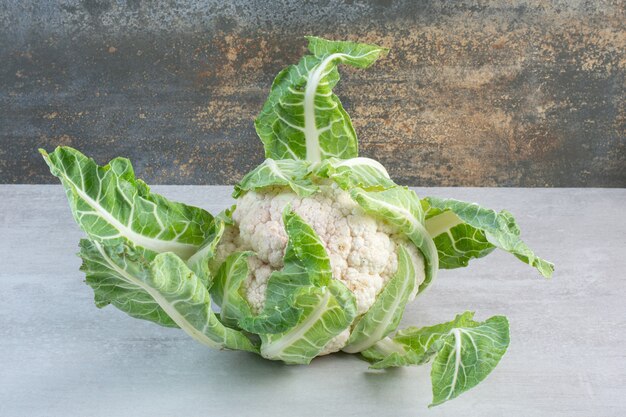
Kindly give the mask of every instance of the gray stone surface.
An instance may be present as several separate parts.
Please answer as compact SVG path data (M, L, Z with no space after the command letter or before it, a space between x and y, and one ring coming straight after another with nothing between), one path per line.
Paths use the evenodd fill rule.
M417 189L418 193L474 200L496 209L507 208L517 216L525 238L537 253L557 263L555 277L548 282L506 253L496 253L472 263L469 268L442 272L436 282L407 309L402 325L427 325L447 320L467 309L475 310L479 319L505 313L511 321L512 340L510 349L496 370L479 387L444 405L427 411L430 395L428 367L372 372L357 358L341 354L317 359L309 366L287 366L244 353L212 351L193 341L179 330L161 328L153 324L130 318L111 307L99 310L93 306L91 290L83 283L76 251L81 232L72 220L61 186L0 186L0 415L4 417L71 416L319 416L388 416L581 416L626 416L625 304L626 238L626 189ZM153 188L166 196L217 211L230 204L230 187L163 186Z
M305 51L304 34L377 43L392 49L389 56L366 71L343 69L337 92L352 117L363 154L380 160L394 177L404 182L429 186L625 187L626 183L626 9L624 0L452 0L324 0L201 0L1 0L0 11L0 183L55 183L35 148L72 145L103 163L119 155L129 157L150 184L232 184L262 160L262 148L251 123L267 96L273 78L281 68L296 62Z

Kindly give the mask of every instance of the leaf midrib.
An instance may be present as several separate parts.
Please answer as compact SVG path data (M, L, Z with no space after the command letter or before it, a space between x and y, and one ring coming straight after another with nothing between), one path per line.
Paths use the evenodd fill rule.
M223 345L212 340L202 333L187 321L185 317L172 306L170 302L157 291L140 280L130 274L125 270L121 268L108 256L99 243L93 242L107 264L126 281L139 287L148 293L177 325L193 338L201 343L213 348L222 349Z
M325 307L330 299L331 292L330 292L327 287L322 299L317 304L314 308L314 311L304 320L300 326L296 325L296 329L292 330L276 340L265 345L262 349L262 354L269 358L274 358L282 351L290 346L308 332L323 315L325 311Z
M196 245L187 244L174 241L168 241L159 239L149 238L134 231L122 223L101 206L98 202L94 200L72 181L64 170L61 171L63 177L74 189L80 197L91 207L109 224L119 231L121 235L139 246L159 253L164 252L172 252L186 259L195 253L197 249Z

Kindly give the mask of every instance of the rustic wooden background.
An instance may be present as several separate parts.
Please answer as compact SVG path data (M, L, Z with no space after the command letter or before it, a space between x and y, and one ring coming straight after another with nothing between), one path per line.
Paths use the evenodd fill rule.
M467 1L255 1L79 0L49 1L3 0L0 4L0 183L54 183L35 148L71 145L103 162L119 154L131 158L140 176L150 183L185 184L233 183L262 159L262 148L251 123L263 103L274 75L283 67L298 60L304 51L304 34L377 43L392 48L388 57L368 71L344 70L338 93L352 117L360 139L362 154L379 159L399 182L424 186L626 186L626 9L624 1L527 1L521 0Z

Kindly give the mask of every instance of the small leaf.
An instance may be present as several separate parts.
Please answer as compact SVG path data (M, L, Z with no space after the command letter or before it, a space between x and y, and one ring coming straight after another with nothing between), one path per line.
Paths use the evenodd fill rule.
M309 286L303 287L296 293L294 304L302 310L298 323L284 332L277 334L268 334L262 335L261 355L266 358L276 360L281 360L289 364L307 364L322 351L329 341L349 327L356 315L356 304L353 294L339 281L333 280L325 287Z
M444 337L440 339L441 346L436 354L431 371L431 376L433 399L431 406L438 405L459 395L480 383L496 366L508 348L509 342L509 327L507 319L502 316L494 316L482 323L469 327L456 327Z
M235 328L239 326L239 321L252 314L249 303L241 293L241 287L248 275L249 270L247 258L253 254L253 252L235 252L228 256L224 261L218 270L213 285L210 290L213 299L220 308L220 318L223 323L230 327Z
M225 226L224 222L216 218L214 222L215 226L212 232L208 236L203 244L194 255L189 258L186 263L202 282L209 289L212 284L212 279L209 265L210 261L214 258L217 246L224 232Z
M270 186L287 186L300 196L309 196L318 190L318 187L312 183L309 177L309 170L310 164L308 161L287 159L281 160L266 159L263 163L244 176L240 183L236 185L232 197L237 198L247 191L254 190Z
M369 158L358 157L356 158L347 159L329 158L324 160L319 167L315 170L314 174L322 178L329 178L339 185L344 190L349 190L358 187L368 191L384 190L397 186L390 178L385 168L378 162Z

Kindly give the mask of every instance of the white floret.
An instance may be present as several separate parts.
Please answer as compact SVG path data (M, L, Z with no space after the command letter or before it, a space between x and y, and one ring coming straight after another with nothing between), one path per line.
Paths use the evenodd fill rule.
M250 274L244 284L244 292L254 312L258 313L263 307L267 283L271 272L282 268L284 252L288 241L282 219L283 210L287 204L313 228L324 245L330 260L333 278L342 282L354 294L359 315L365 313L374 303L378 294L397 270L397 244L405 243L418 272L418 282L424 279L424 261L419 251L404 238L393 233L394 229L384 222L367 215L351 198L349 193L332 184L320 186L322 191L308 197L301 197L284 188L268 188L259 192L249 191L241 197L232 216L235 226L228 227L217 249L217 258L222 259L235 250L253 250L256 255L249 258ZM349 334L349 329L329 342L321 354L331 353L340 350L348 340Z
M329 341L323 349L317 356L321 356L340 351L347 343L350 336L350 327Z

